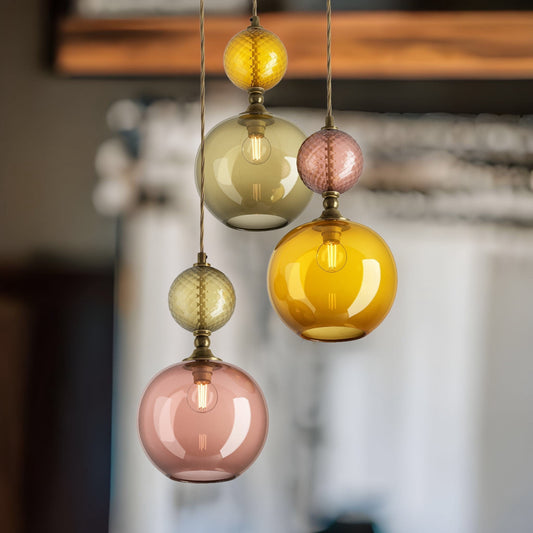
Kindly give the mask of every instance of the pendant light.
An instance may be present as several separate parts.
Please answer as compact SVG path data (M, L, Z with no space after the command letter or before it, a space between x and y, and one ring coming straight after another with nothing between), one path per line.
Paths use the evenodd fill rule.
M235 296L232 284L222 272L210 266L204 248L204 187L201 179L200 192L200 250L197 263L180 274L173 282L169 292L169 308L176 322L195 336L194 349L191 355L182 361L167 368L153 378L142 398L139 410L139 432L144 449L157 468L170 478L177 481L203 483L231 480L243 472L257 457L265 442L268 425L268 412L261 389L249 375L237 367L224 362L213 354L210 348L210 334L224 325L232 315L235 304ZM201 66L201 133L200 158L202 163L204 151L205 83L204 34L204 1L200 0Z
M296 228L283 237L272 254L268 270L268 289L272 305L286 325L305 339L328 342L346 341L361 338L377 327L389 312L395 297L397 282L396 268L392 254L384 240L370 228L344 218L339 211L339 196L357 182L364 166L361 148L353 138L335 127L332 113L331 94L331 0L327 0L327 115L324 127L306 139L299 151L297 163L301 178L309 189L322 194L324 210L319 218Z
M268 230L283 227L299 215L310 201L311 193L299 179L296 161L298 149L306 137L298 128L288 121L270 114L264 106L264 92L273 87L282 79L287 67L287 55L284 45L278 37L261 26L257 14L257 0L253 0L251 26L235 35L229 42L224 53L224 68L229 79L238 87L248 92L249 106L243 113L224 121L213 128L206 137L205 154L205 197L206 205L213 215L231 228L249 230ZM200 154L198 154L196 167L197 185L200 181Z

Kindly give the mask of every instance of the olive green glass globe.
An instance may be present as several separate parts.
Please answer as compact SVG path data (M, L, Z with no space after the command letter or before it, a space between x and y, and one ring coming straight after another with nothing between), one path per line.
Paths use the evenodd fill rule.
M243 113L222 122L213 128L206 137L205 148L205 198L206 206L214 216L232 228L256 231L275 229L285 226L300 214L309 202L312 194L299 178L296 161L299 148L305 138L304 133L288 121L268 114ZM196 159L196 181L200 190L200 151Z

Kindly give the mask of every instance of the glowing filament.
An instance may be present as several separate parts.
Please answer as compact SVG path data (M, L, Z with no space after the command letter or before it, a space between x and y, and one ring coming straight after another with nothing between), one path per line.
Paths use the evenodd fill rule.
M202 383L197 383L197 400L198 410L207 410L208 394L208 384Z
M327 261L328 269L331 270L336 270L337 266L337 246L335 243L329 242L327 244Z
M261 160L262 154L262 143L261 141L262 137L258 135L250 135L251 149L251 157L252 161L257 162Z
M257 165L265 163L269 159L271 152L271 146L269 141L262 132L258 132L252 128L248 128L248 134L244 140L241 149L242 154L247 161L252 164Z
M317 261L319 266L324 270L331 273L338 272L345 266L347 258L347 254L343 245L339 242L335 240L327 240L318 248L317 255Z

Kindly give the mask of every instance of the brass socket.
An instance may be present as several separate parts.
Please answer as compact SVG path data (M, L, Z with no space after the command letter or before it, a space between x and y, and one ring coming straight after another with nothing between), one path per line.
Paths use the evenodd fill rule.
M325 226L321 234L322 235L323 243L339 243L341 238L342 229L337 226L332 224L331 226Z
M212 365L206 364L195 364L192 371L194 383L197 384L207 384L211 383L211 379L213 371Z

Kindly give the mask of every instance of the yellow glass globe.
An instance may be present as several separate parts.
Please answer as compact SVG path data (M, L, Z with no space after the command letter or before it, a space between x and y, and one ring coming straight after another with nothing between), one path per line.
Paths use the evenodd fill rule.
M308 203L312 194L299 178L296 161L299 148L306 136L298 128L288 121L272 115L244 113L224 121L213 128L206 137L205 146L205 203L212 214L231 228L250 230L268 230L283 227L301 213ZM200 190L200 152L198 152L196 163L196 181Z
M388 246L378 234L366 226L346 220L324 220L320 219L297 227L282 238L273 252L268 269L268 288L270 299L274 308L288 327L305 339L328 342L345 341L361 338L376 328L389 312L396 294L397 277L394 259Z
M237 34L229 41L224 53L224 68L229 79L238 87L244 90L256 87L267 90L275 86L283 77L287 68L287 52L281 40L276 35L260 26L251 26Z

